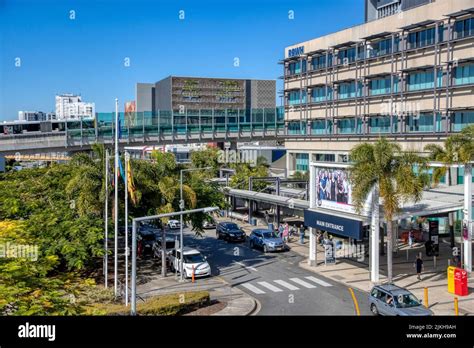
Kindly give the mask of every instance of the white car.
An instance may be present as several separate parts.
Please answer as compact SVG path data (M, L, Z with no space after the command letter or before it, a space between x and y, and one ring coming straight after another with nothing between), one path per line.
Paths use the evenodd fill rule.
M184 257L183 262L183 273L185 278L191 278L194 270L194 276L197 277L211 276L211 269L209 264L206 259L198 250L190 248L184 247L183 252ZM180 250L174 249L170 255L170 259L171 267L173 271L180 269L179 265L180 259Z
M180 226L180 221L176 220L169 220L167 224L167 225L169 228L170 229L178 229L182 226Z

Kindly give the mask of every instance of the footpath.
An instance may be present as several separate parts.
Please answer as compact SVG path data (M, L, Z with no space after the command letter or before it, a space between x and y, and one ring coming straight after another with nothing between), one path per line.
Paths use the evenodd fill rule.
M435 315L455 315L454 304L454 297L458 298L459 315L474 315L474 273L468 279L469 292L468 296L456 296L447 291L447 273L448 261L451 257L451 249L448 240L440 240L440 256L434 261L432 257L426 257L424 245L420 243L415 243L412 248L404 244L400 248L398 252L393 254L393 283L410 291L425 303L425 288L428 288L428 306ZM308 232L303 245L299 243L299 237L294 237L288 244L293 251L307 258L300 263L300 267L343 284L351 288L355 288L368 293L373 286L370 280L368 257L363 259L347 258L338 258L334 265L325 265L323 260L324 256L324 250L320 244L317 248L317 267L308 266L309 249ZM422 274L421 281L417 279L414 263L416 257L421 251L424 264L424 270ZM385 255L380 257L380 284L387 282L387 259ZM256 227L240 220L234 219L248 235ZM218 218L218 221L229 220L226 218ZM263 224L257 227L264 227Z

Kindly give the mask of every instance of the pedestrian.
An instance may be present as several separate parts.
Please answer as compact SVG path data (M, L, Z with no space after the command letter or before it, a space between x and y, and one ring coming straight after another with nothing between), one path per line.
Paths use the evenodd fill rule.
M280 224L278 231L278 237L280 238L284 237L283 236L284 227L283 224Z
M421 255L417 255L416 262L415 260L415 265L414 265L416 269L417 275L417 279L420 280L421 280L421 273L423 269L423 262L420 256Z
M286 221L284 228L283 235L283 239L286 243L288 241L289 231L289 226L287 222Z
M300 244L304 244L305 230L305 228L303 224L302 225L301 223L299 232L300 236Z

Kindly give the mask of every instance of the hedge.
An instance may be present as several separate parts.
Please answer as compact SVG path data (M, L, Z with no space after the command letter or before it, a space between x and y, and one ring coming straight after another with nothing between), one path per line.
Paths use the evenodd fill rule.
M198 291L196 292L188 292L169 294L151 297L142 302L137 302L137 315L178 315L190 312L209 304L210 300L209 291ZM127 307L122 304L112 303L106 304L100 303L96 303L87 307L86 314L89 315L130 315L130 307Z

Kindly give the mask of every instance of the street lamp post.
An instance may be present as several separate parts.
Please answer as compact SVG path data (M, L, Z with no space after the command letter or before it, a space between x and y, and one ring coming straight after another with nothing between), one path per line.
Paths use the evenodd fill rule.
M183 215L197 213L202 212L206 213L215 211L220 209L217 207L205 207L207 208L202 208L184 211L168 213L164 213L159 215L136 218L132 219L132 266L131 303L131 315L136 315L136 239L137 225L139 222L160 219L164 217L170 217L178 215L183 216ZM181 256L182 258L182 251Z
M205 168L200 168L184 169L180 170L180 200L179 205L181 213L184 210L185 206L185 205L183 197L183 172L187 172L212 169L212 167L203 167ZM180 263L179 267L180 271L180 281L184 281L183 272L183 219L183 215L181 214L180 217L180 241L179 245L180 249Z
M114 155L115 159L114 168L114 187L115 191L114 218L114 295L116 299L118 296L118 182L119 160L119 143L118 145L119 137L118 135L119 131L119 127L118 104L118 100L116 97L115 102L115 144Z

